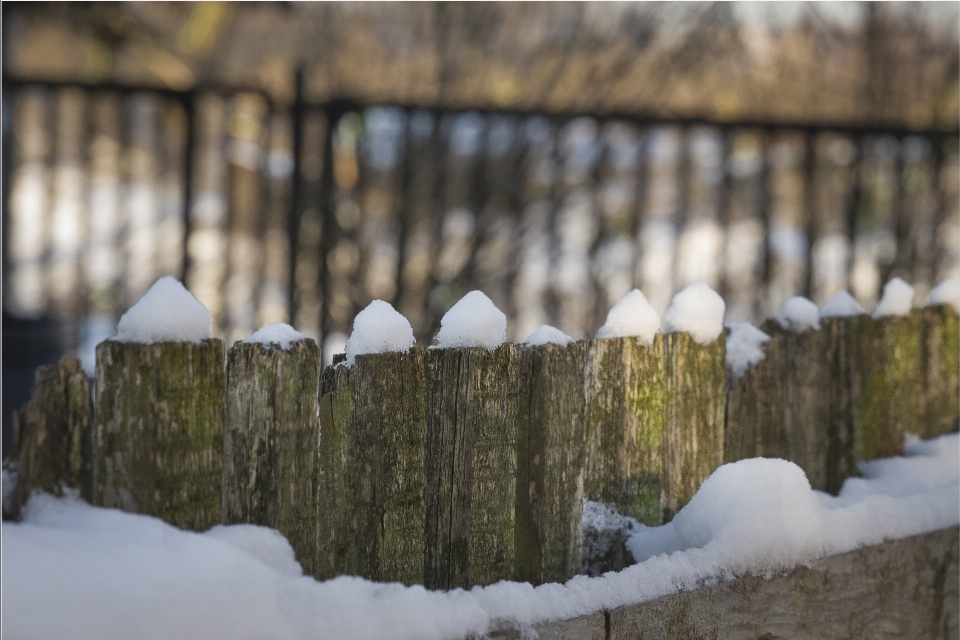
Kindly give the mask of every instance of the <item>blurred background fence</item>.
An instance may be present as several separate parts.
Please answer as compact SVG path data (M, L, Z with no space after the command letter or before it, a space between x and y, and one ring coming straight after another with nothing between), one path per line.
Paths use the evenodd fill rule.
M637 286L663 314L676 290L704 280L725 296L728 320L760 321L797 293L821 303L844 287L870 310L885 280L897 274L915 285L919 300L939 279L960 276L960 196L956 99L956 28L938 36L922 6L904 15L863 4L862 23L843 18L843 2L810 9L788 2L793 22L763 21L723 3L610 5L602 11L587 5L446 4L365 5L100 4L94 6L6 7L3 90L4 392L4 417L25 399L34 367L72 352L92 371L95 344L113 334L117 318L161 275L177 275L213 314L215 336L240 340L267 322L288 322L320 344L327 362L342 349L356 313L374 298L389 301L410 320L419 341L429 343L444 312L467 291L481 288L507 315L510 340L520 341L545 322L577 338L593 335L612 303Z

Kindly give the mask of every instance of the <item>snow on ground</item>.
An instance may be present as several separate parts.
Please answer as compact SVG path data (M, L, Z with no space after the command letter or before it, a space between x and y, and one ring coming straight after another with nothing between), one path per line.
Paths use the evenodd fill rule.
M947 278L932 289L929 294L928 300L928 304L951 304L957 312L960 313L960 281L953 278Z
M653 343L654 335L661 329L661 319L659 314L649 302L639 289L634 289L616 303L609 311L604 325L597 332L597 338L609 338L637 336L640 342L648 346Z
M477 290L468 293L455 304L441 319L441 327L436 337L437 343L436 348L484 347L492 352L506 341L506 317L485 294Z
M783 305L776 319L782 328L793 332L800 333L810 329L819 330L819 310L815 303L802 296L795 296L788 299Z
M156 281L150 288L120 319L117 327L118 335L112 339L121 342L145 343L170 342L198 342L210 338L212 318L207 309L177 280L171 276L165 276Z
M898 277L894 277L884 286L881 298L873 314L874 319L886 316L901 316L906 315L911 311L914 293L914 288L905 281Z
M345 345L346 365L351 366L355 361L355 357L362 354L395 352L405 352L415 345L415 338L409 321L390 304L381 300L374 300L355 317L351 334Z
M646 600L731 579L746 572L770 574L865 545L960 524L960 436L953 434L929 441L908 440L905 457L873 461L862 466L863 477L847 480L837 498L811 490L801 469L783 460L753 459L721 466L672 522L659 528L634 525L628 547L643 561L619 572L533 587L525 583L502 582L488 587L441 592L343 577L323 582L299 575L289 544L274 531L250 525L217 527L205 533L184 532L154 518L89 506L76 499L37 495L29 502L24 522L2 524L3 636L13 638L58 638L109 640L142 637L165 639L343 638L352 639L457 638L505 626L527 627L551 619L562 619Z
M530 347L548 344L557 344L565 347L576 340L558 329L549 325L542 325L532 333L524 343L524 346Z
M266 325L242 341L244 343L258 343L266 345L276 344L285 350L289 350L294 342L297 342L308 338L286 323L275 323Z
M738 377L742 376L750 366L756 364L766 356L762 345L771 339L769 335L747 322L734 322L728 324L729 332L726 338L726 363Z
M725 304L721 296L705 283L697 283L687 287L674 296L664 319L666 333L687 332L700 344L708 344L717 338L723 330L723 318L725 310Z
M836 294L821 307L819 313L820 318L847 317L862 315L866 313L859 304L845 289Z

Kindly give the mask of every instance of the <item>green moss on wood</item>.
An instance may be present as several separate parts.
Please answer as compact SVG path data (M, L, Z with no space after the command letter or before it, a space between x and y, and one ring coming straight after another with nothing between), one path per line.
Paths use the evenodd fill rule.
M314 340L300 340L285 350L276 345L237 343L227 353L226 427L224 439L223 513L225 523L251 523L276 528L288 539L306 573L312 574L315 552L316 528L314 475L319 426L317 415L317 389L320 373L320 352Z
M221 491L225 377L223 343L219 340L207 340L200 343L161 343L148 345L107 341L98 345L95 390L95 434L94 501L98 504L156 516L182 528L203 530L221 522Z
M589 341L585 375L588 446L585 494L589 499L616 505L619 511L650 525L660 524L661 520L662 467L667 395L662 335L657 336L652 346L646 347L635 338L596 339Z
M949 305L931 305L922 310L923 352L923 419L920 427L923 437L936 437L957 429L960 419L960 329L957 311Z
M60 495L65 488L77 489L83 498L90 500L92 492L91 452L92 440L92 412L89 383L79 360L65 356L57 366L45 366L37 369L30 399L14 416L15 445L9 455L17 468L18 480L11 502L7 506L7 516L18 517L20 508L35 489Z

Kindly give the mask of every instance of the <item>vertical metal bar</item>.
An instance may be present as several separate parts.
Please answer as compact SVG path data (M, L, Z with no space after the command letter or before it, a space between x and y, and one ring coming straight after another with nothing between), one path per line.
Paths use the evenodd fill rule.
M188 289L190 284L186 281L191 267L190 261L189 245L191 230L191 211L193 195L193 169L196 139L195 138L195 92L191 91L178 96L184 109L186 122L186 139L184 155L183 180L183 240L182 261L180 279Z
M330 289L328 259L329 253L334 245L332 234L336 222L334 216L335 181L334 176L334 141L339 123L348 110L344 105L332 104L325 109L328 123L324 145L322 171L321 176L319 209L321 218L320 263L320 281L319 285L321 290L320 311L321 316L320 323L321 339L325 339L330 326L328 310Z
M760 278L761 292L769 291L769 283L772 266L770 244L771 191L770 180L771 167L770 154L772 131L768 130L761 130L758 134L760 160L759 191L756 204L757 208L757 215L762 228L762 248L763 252ZM757 319L762 321L762 316ZM762 293L758 300L762 298Z
M2 174L0 174L0 191L2 195L0 199L0 233L3 239L0 248L3 274L9 273L7 244L9 240L8 230L9 179L12 167L12 156L14 132L13 121L14 106L16 93L9 83L3 81L2 88L2 133L2 144L0 144L0 162L2 162Z
M402 183L399 188L401 200L398 216L398 238L397 267L395 277L394 297L392 303L395 308L399 308L404 294L404 270L407 258L407 245L413 213L413 185L415 177L414 159L411 151L413 142L411 124L412 110L404 109L405 118L403 132L402 166L399 172Z
M804 199L805 205L804 210L806 226L805 273L803 295L812 299L813 281L813 256L812 251L816 232L818 227L816 217L816 157L815 132L807 131L804 135L805 146L804 167L805 184Z
M295 100L292 108L293 130L293 165L288 232L289 248L288 295L288 315L290 323L293 324L297 311L297 293L296 270L299 247L298 239L302 213L303 197L302 192L302 145L304 111L304 72L303 67L298 67L295 77Z

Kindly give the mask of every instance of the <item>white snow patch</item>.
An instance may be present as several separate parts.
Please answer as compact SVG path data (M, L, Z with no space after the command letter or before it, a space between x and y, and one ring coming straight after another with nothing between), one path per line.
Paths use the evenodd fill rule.
M953 278L947 278L934 287L930 292L928 298L928 304L932 305L941 304L949 304L960 314L960 281Z
M734 322L728 324L729 332L726 338L726 363L738 377L743 375L749 367L756 364L766 356L762 345L771 339L769 335L747 322Z
M148 636L159 639L225 637L241 640L260 638L433 639L480 636L506 626L527 630L537 623L574 617L722 582L747 573L765 575L863 546L954 526L960 522L960 436L953 434L931 441L908 440L906 457L874 461L862 466L864 477L847 480L837 498L811 490L801 469L783 460L752 459L721 466L670 524L660 527L637 527L627 544L642 563L599 577L578 576L563 584L498 583L487 587L442 592L344 577L322 582L298 574L292 552L276 534L249 525L218 527L204 534L180 530L151 517L91 506L71 497L33 496L20 523L2 523L3 636L111 640Z
M584 500L581 524L582 534L582 547L581 556L582 560L581 573L586 575L595 576L601 575L609 565L607 561L619 546L621 550L627 537L635 530L644 526L633 518L619 514L613 507L599 502Z
M667 333L680 332L688 332L699 344L708 344L717 338L723 330L723 319L725 308L724 300L706 283L697 283L687 287L675 295L664 319Z
M795 332L800 333L809 329L819 330L819 310L815 303L802 296L794 296L787 300L783 305L777 317L778 322L782 328Z
M275 323L266 325L242 341L244 343L257 343L266 345L275 344L279 345L283 350L289 350L294 342L308 339L305 336L286 323Z
M401 352L409 350L415 343L415 338L409 321L388 303L381 300L374 300L355 317L352 332L345 346L346 358L345 365L354 365L356 355L376 353Z
M605 323L597 332L597 338L607 338L636 336L645 345L651 345L655 334L661 329L661 319L659 314L639 289L634 289L616 303L609 311Z
M894 277L884 286L881 298L873 314L874 319L886 316L901 316L909 314L912 307L912 303L914 294L914 288L902 279L898 277Z
M171 276L164 276L155 282L150 288L120 319L117 326L118 335L111 339L118 341L149 344L160 342L199 342L211 337L212 317L206 308L177 280Z
M819 314L819 318L848 317L862 315L866 313L856 300L845 290L841 290L829 300L820 308Z
M506 317L482 291L475 290L468 293L452 307L447 312L441 320L441 327L436 337L437 343L436 348L484 347L492 352L506 341Z
M535 346L539 346L552 343L560 345L564 347L575 341L572 337L564 333L558 329L549 325L542 325L532 333L525 342L524 346L530 347Z

